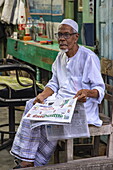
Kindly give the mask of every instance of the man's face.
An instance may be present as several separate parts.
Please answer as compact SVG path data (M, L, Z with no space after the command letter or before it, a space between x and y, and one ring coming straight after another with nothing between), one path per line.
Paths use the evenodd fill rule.
M68 26L70 25L62 24L64 25L60 25L58 31L58 36L59 34L58 38L59 48L62 50L67 51L65 52L72 50L78 39L78 34L73 34L73 30L72 27Z

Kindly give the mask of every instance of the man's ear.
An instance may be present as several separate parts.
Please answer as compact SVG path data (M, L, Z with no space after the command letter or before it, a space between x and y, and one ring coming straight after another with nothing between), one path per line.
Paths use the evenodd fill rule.
M79 33L78 34L77 32L76 37L79 38Z
M79 33L78 33L74 35L76 36L75 44L77 42L79 37Z

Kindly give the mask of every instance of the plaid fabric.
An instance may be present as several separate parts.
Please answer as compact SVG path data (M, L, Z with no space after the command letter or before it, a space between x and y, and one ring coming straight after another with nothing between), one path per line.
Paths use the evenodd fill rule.
M48 141L47 139L45 130L45 126L41 126L31 130L30 125L30 121L28 120L24 120L22 119L19 127L15 137L11 151L11 154L19 159L23 160L24 161L34 162L34 165L37 166L41 166L47 164L51 157L56 147L57 143L57 141ZM27 113L28 111L32 106L33 100L35 99L31 99L31 100L27 102L24 114L23 115Z

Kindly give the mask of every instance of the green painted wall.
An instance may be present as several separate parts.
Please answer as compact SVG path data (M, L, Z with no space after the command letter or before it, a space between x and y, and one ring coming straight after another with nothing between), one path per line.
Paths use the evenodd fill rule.
M94 23L94 15L92 14L90 14L89 5L89 0L83 0L83 23Z
M74 0L65 0L65 13L64 17L67 18L74 19Z

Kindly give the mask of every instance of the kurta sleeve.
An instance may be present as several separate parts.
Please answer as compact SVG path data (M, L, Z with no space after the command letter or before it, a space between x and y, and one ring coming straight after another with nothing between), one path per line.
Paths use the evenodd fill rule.
M90 56L88 56L88 58L86 62L85 63L84 70L83 81L86 85L86 87L89 82L90 84L90 89L97 89L99 93L99 95L98 99L96 98L91 98L92 102L96 102L100 104L104 96L105 86L100 70L100 62L98 58L95 54L91 53L93 54Z

